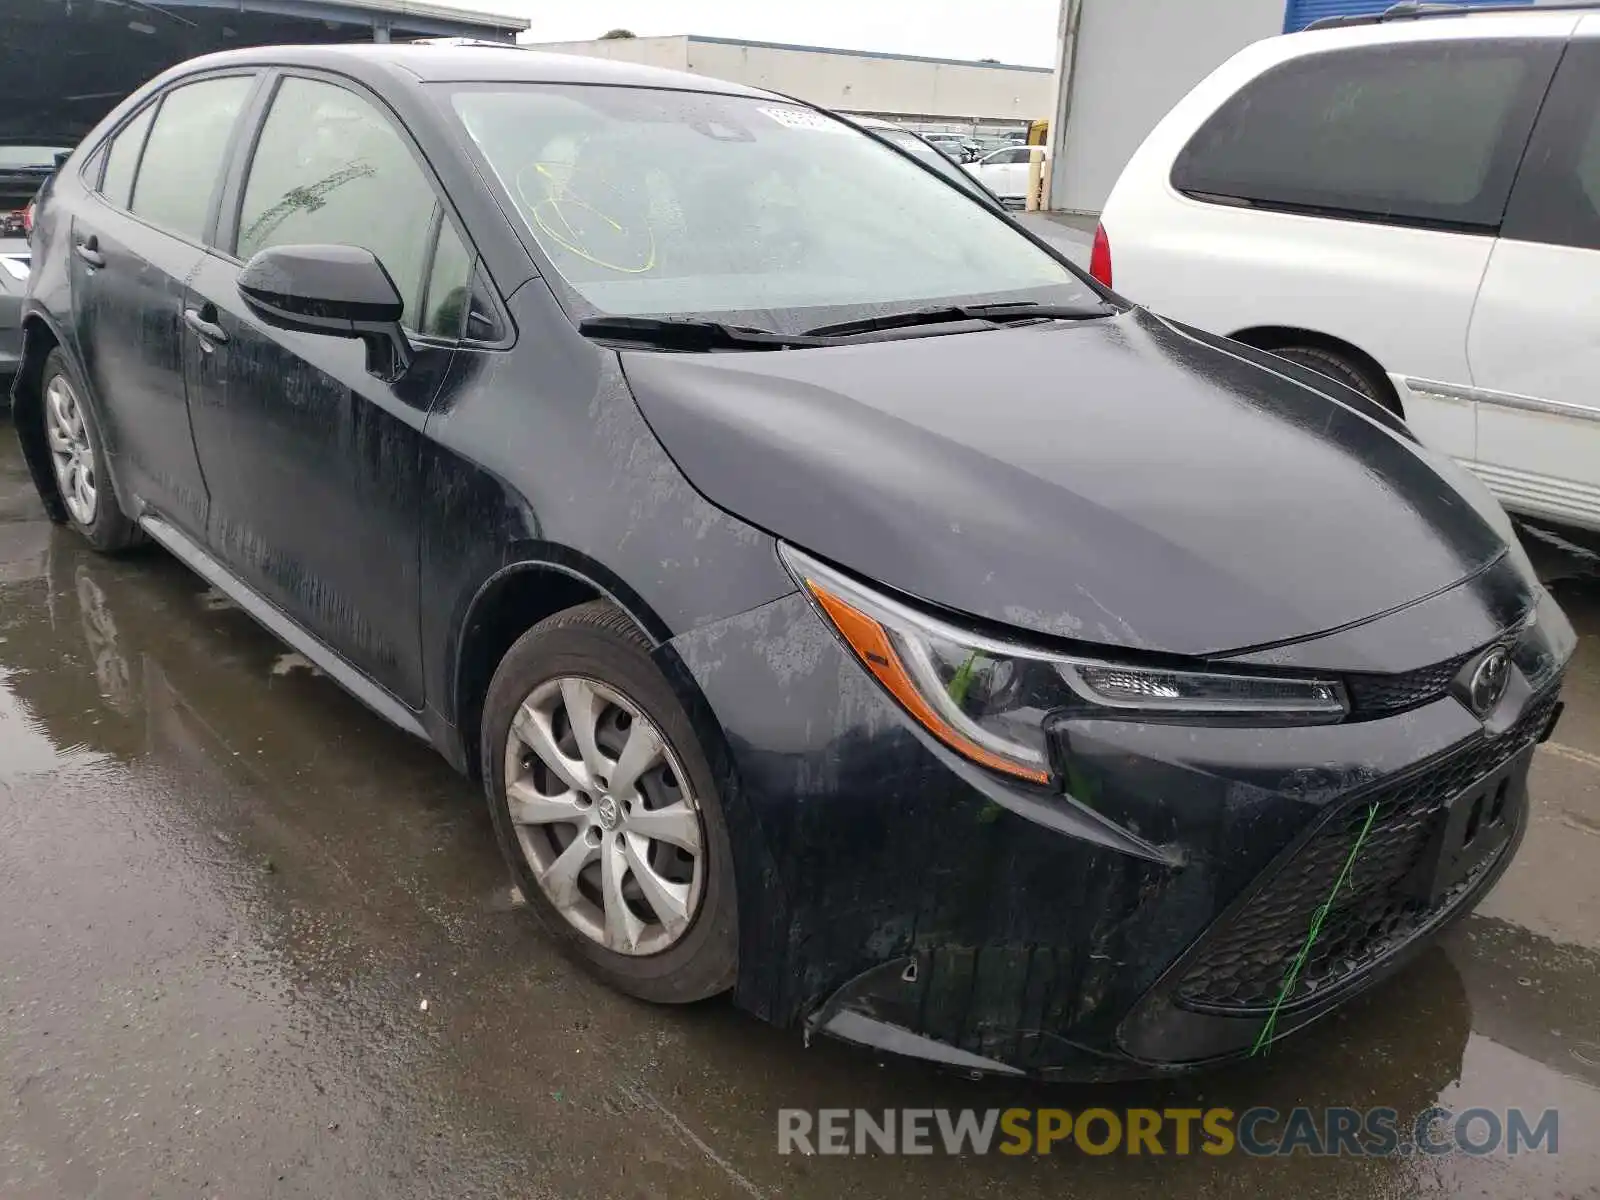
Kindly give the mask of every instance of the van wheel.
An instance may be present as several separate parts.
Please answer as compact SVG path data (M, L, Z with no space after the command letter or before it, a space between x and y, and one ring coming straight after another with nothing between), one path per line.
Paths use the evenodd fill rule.
M1319 347L1302 345L1289 345L1273 348L1271 352L1282 358L1329 377L1361 393L1399 415L1398 407L1385 381L1376 380L1369 368L1340 353Z
M650 656L648 644L624 613L607 602L591 602L560 613L535 626L514 643L497 669L485 700L481 742L482 772L500 846L532 911L608 984L650 1002L679 1003L703 999L732 987L737 963L737 918L731 848L711 770L686 713Z
M44 434L57 485L71 524L101 553L116 553L142 542L142 531L122 510L111 483L101 434L94 414L61 349L52 350L45 363L41 391Z

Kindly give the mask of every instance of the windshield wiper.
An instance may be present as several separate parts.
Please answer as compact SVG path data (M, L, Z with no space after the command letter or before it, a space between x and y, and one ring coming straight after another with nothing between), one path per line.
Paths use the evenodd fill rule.
M578 329L586 336L608 341L635 343L656 348L686 351L739 350L778 350L833 345L856 336L921 326L976 322L993 326L1006 323L1062 319L1081 320L1111 315L1115 309L1101 304L1064 305L1024 301L938 306L904 311L821 326L795 334L694 318L632 316L599 316L580 319Z
M832 339L804 334L786 334L770 330L697 319L624 316L601 316L581 319L578 324L579 331L586 336L611 341L636 343L657 348L688 351L706 351L722 349L751 350L776 350L817 346L831 344Z
M927 325L977 321L997 324L1024 321L1065 319L1082 320L1112 315L1116 310L1106 304L1050 304L1031 301L1003 302L935 306L898 312L821 326L804 331L802 336L826 338Z

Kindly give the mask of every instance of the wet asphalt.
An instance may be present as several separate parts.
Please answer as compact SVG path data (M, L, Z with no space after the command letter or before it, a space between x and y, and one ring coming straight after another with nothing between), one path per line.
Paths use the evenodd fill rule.
M11 1200L153 1197L986 1197L1477 1196L1528 1199L1600 1196L1600 559L1559 533L1527 539L1582 635L1564 722L1534 763L1532 825L1517 862L1484 905L1399 977L1266 1058L1188 1081L1090 1087L974 1082L766 1027L717 1001L683 1010L650 1009L594 984L537 929L509 888L480 795L431 752L384 725L161 552L108 561L44 520L5 418L0 415L0 1197ZM1041 1158L779 1157L775 1129L779 1107L1394 1106L1405 1119L1432 1104L1560 1109L1560 1153L1435 1159Z

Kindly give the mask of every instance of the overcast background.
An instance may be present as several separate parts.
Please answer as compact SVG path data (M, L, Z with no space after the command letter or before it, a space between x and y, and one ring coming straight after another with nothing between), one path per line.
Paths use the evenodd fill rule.
M639 36L690 34L963 59L993 58L1020 65L1052 66L1059 0L589 0L575 4L560 0L444 0L459 7L515 14L532 21L531 40L540 41L595 39L612 28L627 28Z

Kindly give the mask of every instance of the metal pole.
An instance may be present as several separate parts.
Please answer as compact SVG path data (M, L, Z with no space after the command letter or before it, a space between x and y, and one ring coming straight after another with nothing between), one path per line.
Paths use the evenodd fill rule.
M1044 148L1040 148L1040 153L1036 154L1029 148L1029 165L1027 189L1025 204L1026 211L1033 212L1047 206L1047 198L1044 194L1043 187L1047 186L1043 169L1044 165Z
M1049 166L1041 208L1061 208L1056 199L1057 185L1065 182L1060 166L1065 156L1068 119L1070 115L1080 28L1085 0L1062 0L1058 25L1058 52L1048 139L1048 155Z

